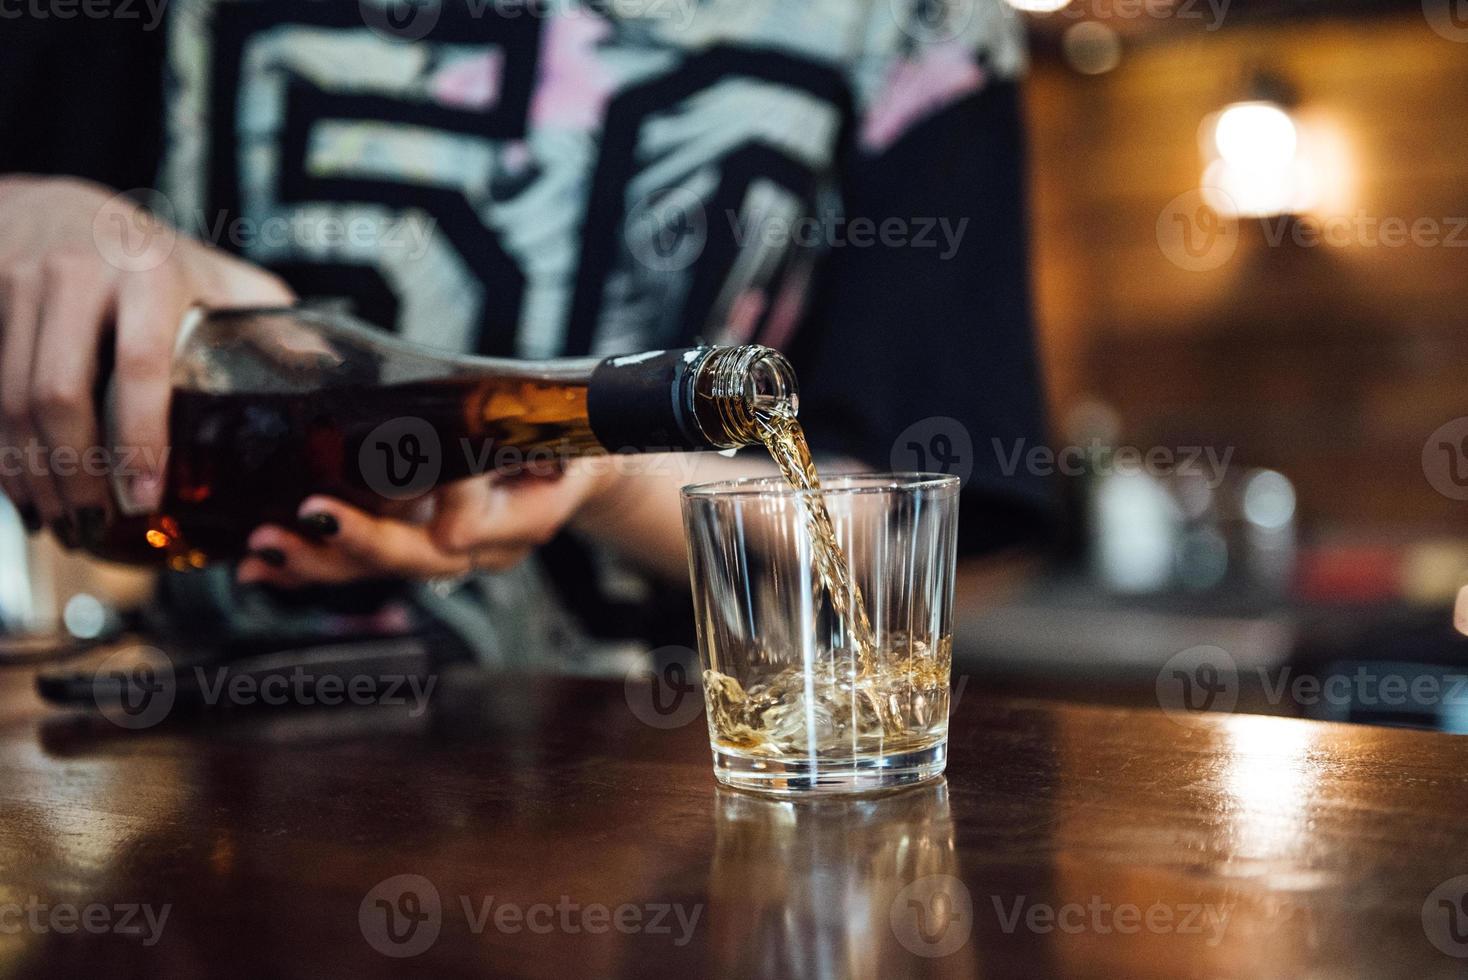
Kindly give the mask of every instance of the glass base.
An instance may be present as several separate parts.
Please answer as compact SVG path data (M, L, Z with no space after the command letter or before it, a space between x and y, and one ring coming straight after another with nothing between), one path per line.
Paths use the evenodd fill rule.
M881 792L911 786L940 778L946 766L946 739L924 748L894 754L866 756L848 760L816 759L776 759L741 755L729 750L714 747L714 773L720 784L742 790L787 797Z

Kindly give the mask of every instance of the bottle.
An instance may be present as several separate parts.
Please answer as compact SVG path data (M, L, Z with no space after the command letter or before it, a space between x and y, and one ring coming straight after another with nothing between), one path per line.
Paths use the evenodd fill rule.
M758 346L694 348L615 357L534 362L452 355L403 341L341 314L302 308L191 310L176 341L164 503L157 514L123 514L90 549L103 559L184 569L241 557L249 532L263 523L291 525L302 500L324 493L377 513L397 512L449 482L488 472L545 472L568 458L614 452L729 450L759 442L757 412L797 409L797 385L789 363L776 351ZM114 472L115 498L122 508L125 473Z

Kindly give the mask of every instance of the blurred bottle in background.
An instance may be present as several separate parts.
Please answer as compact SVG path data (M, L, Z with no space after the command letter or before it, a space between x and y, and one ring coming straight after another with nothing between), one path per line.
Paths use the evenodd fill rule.
M1084 400L1066 417L1065 434L1071 445L1080 448L1085 470L1074 478L1084 527L1083 537L1089 571L1104 589L1122 595L1150 595L1171 592L1198 594L1229 592L1279 600L1291 589L1297 556L1297 501L1293 482L1275 470L1232 466L1232 454L1221 447L1150 446L1124 445L1120 415L1100 400Z

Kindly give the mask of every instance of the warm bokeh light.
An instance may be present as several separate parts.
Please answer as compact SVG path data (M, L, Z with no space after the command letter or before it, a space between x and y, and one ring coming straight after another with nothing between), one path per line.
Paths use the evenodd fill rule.
M1297 166L1301 172L1308 175L1299 212L1319 216L1353 214L1359 205L1359 172L1351 135L1344 122L1325 108L1311 109L1293 113L1298 135Z
M1067 6L1072 0L1007 0L1010 6L1022 11L1032 13L1053 13Z
M1099 75L1112 71L1120 64L1122 57L1122 46L1120 37L1113 28L1095 21L1084 21L1068 27L1062 37L1062 50L1067 63L1077 72L1088 75Z
M1231 105L1218 114L1214 127L1214 141L1219 156L1232 167L1250 171L1265 172L1286 168L1293 162L1298 144L1298 136L1295 125L1289 114L1278 105L1267 102L1244 102Z
M1205 169L1202 185L1203 200L1217 213L1227 218L1246 217L1261 217L1281 214L1289 211L1294 196L1288 183L1279 179L1264 180L1253 174L1233 168L1221 160L1215 160Z
M1315 199L1314 174L1306 155L1300 152L1300 134L1292 117L1284 108L1271 102L1251 101L1232 104L1204 122L1204 148L1211 161L1205 170L1202 191L1209 205L1222 215L1251 217L1302 213Z

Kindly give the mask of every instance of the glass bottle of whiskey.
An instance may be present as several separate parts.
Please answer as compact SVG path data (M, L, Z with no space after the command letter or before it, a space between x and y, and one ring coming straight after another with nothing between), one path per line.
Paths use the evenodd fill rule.
M379 513L402 507L455 480L492 472L543 471L573 457L607 453L726 450L760 442L757 417L797 410L797 386L791 366L777 351L757 346L691 348L612 357L537 362L453 355L403 341L343 315L303 308L193 310L181 329L174 355L170 432L163 504L157 513L121 515L92 550L104 559L185 569L241 556L248 533L263 523L290 524L302 500L325 493ZM116 471L116 501L125 502L124 472Z

